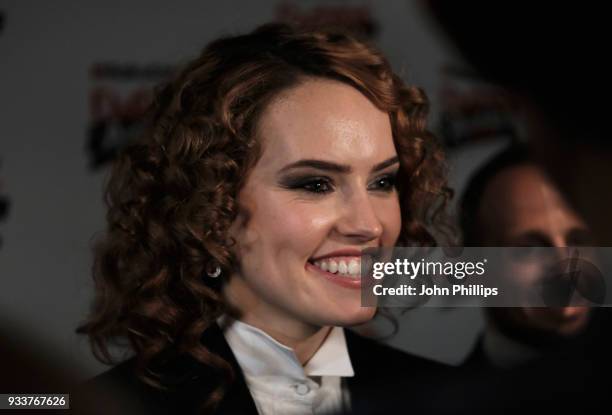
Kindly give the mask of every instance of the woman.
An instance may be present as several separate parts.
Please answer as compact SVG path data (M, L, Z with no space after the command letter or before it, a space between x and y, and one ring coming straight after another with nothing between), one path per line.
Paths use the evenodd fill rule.
M432 244L434 239L425 226L436 222L449 195L444 176L443 157L425 127L428 102L421 90L405 86L378 51L346 35L304 32L282 25L266 25L247 35L215 40L157 95L150 127L140 142L126 150L114 168L107 188L108 232L96 249L96 300L90 318L78 331L89 335L95 353L104 362L112 362L108 347L113 339L126 339L135 356L95 380L94 385L113 384L145 413L321 413L381 409L377 386L419 373L432 374L436 364L404 354L341 329L371 320L377 309L361 307L359 269L361 249L409 243Z

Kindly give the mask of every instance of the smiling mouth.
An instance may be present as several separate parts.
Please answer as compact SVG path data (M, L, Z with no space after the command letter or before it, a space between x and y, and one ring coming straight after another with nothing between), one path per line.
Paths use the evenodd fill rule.
M361 257L349 256L351 257L337 257L327 258L314 261L310 260L307 262L319 271L338 277L356 280L360 280L361 276Z

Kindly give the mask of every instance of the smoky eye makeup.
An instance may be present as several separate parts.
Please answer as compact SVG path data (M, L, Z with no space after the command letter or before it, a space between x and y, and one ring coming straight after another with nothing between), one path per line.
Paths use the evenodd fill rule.
M377 191L390 192L397 188L397 177L399 173L399 169L395 169L395 170L385 173L379 175L369 183L368 189Z
M334 181L329 177L321 175L299 175L295 176L282 177L279 183L281 187L288 190L292 190L315 194L324 194L333 191L335 187ZM396 171L380 174L368 184L368 190L378 192L389 193L396 190L398 170Z
M311 174L301 174L299 175L291 175L283 177L279 180L279 184L283 189L292 190L314 194L322 194L330 192L334 189L334 183L331 178L323 175Z

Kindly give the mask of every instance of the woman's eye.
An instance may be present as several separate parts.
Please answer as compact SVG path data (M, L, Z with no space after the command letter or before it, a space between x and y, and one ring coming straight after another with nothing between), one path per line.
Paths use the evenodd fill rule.
M288 190L302 192L310 194L322 195L334 191L334 185L333 180L327 177L310 176L308 177L302 177L281 179L280 185Z
M395 188L396 180L395 175L387 175L389 176L384 176L377 179L370 185L370 190L377 190L390 192Z
M331 191L332 189L331 183L327 180L323 179L314 179L301 184L300 188L309 192L314 193L326 193Z

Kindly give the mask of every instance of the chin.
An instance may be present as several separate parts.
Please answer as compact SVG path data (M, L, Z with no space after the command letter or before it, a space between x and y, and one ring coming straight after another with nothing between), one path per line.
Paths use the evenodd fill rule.
M557 331L560 335L568 337L574 336L578 335L584 331L587 325L587 319L585 318L577 321L571 322L560 326Z
M563 321L556 321L552 316L550 319L540 322L540 326L544 329L559 336L568 337L574 336L580 334L587 326L589 319L589 309L583 309L585 310L577 313L573 317Z
M376 307L363 307L359 306L358 308L349 309L343 310L335 316L334 321L327 325L342 326L352 326L361 324L369 322L375 315L376 311Z

